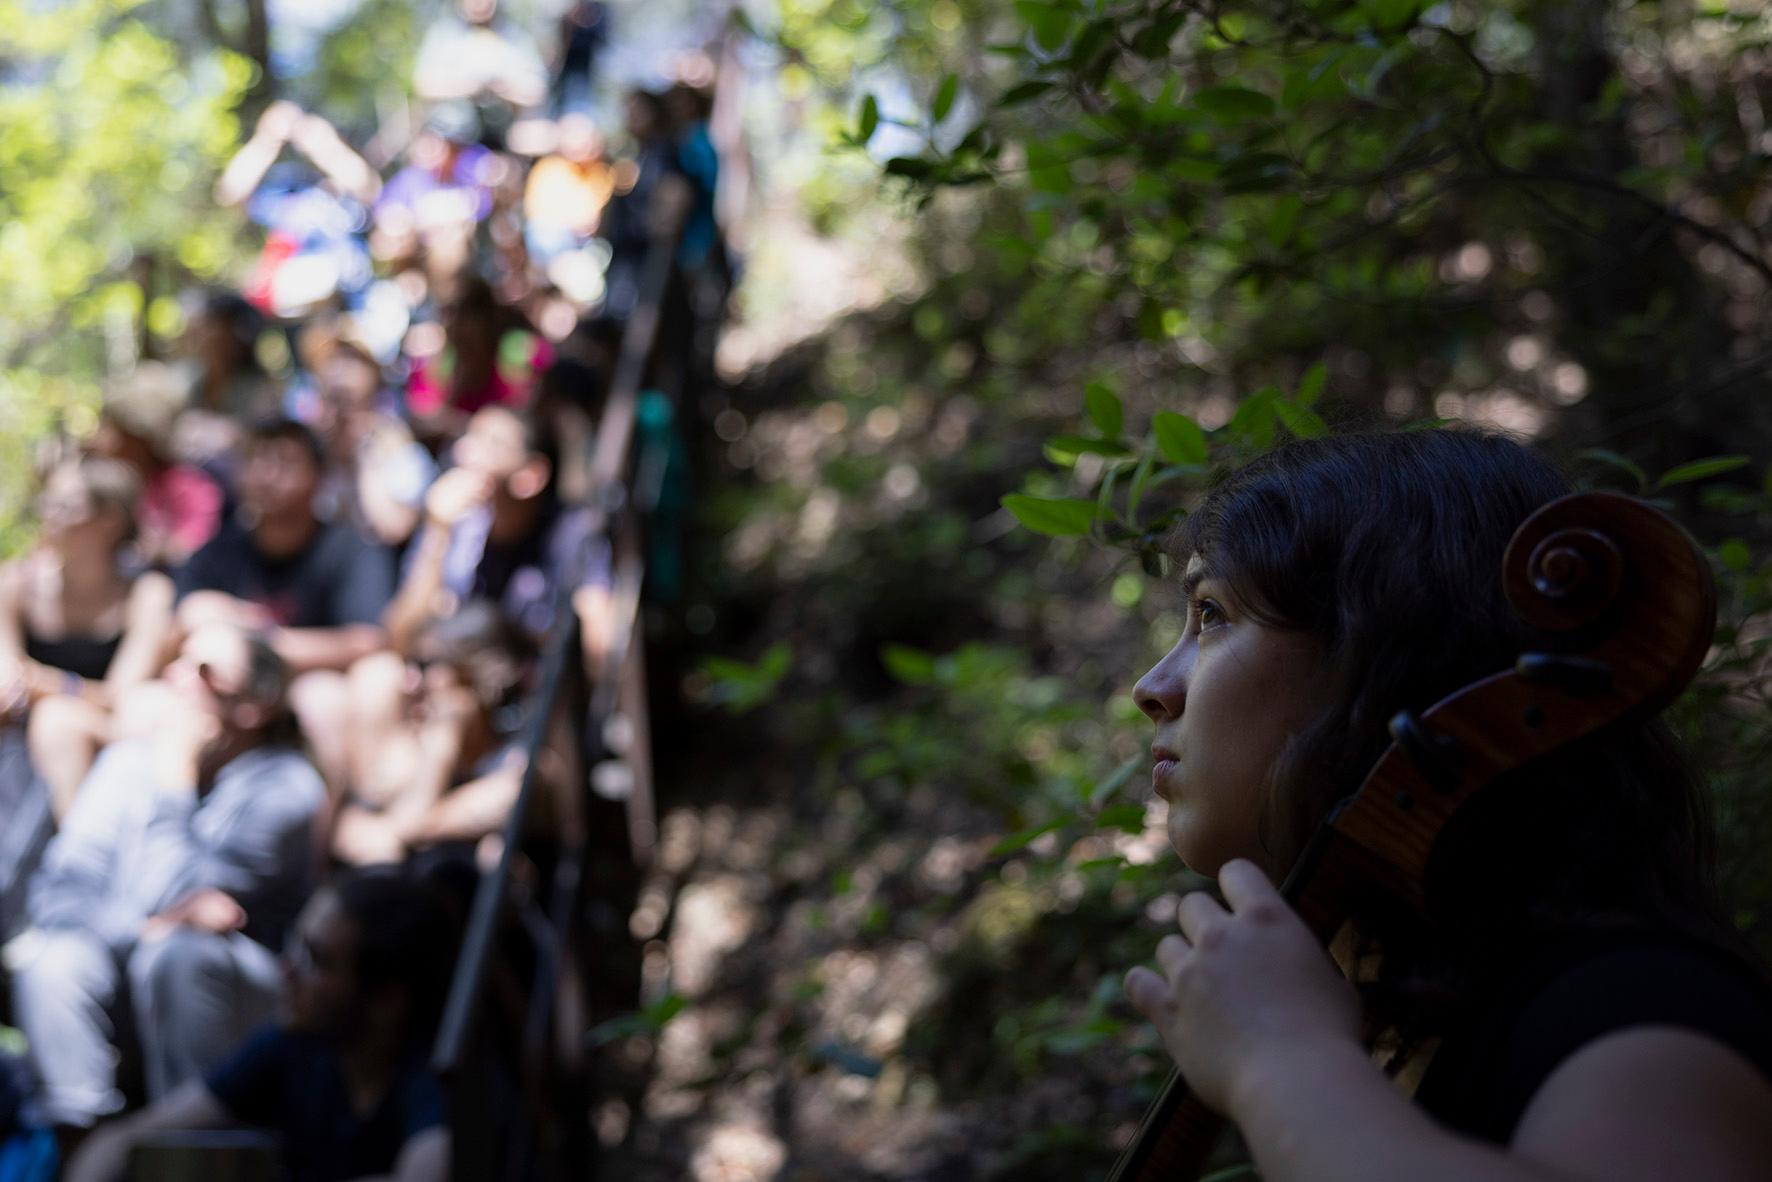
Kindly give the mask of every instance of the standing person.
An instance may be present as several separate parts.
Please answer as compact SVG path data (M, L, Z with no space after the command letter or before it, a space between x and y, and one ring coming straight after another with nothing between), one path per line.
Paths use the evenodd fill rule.
M498 0L460 0L427 30L417 52L414 69L414 91L424 102L465 101L473 104L483 127L484 141L490 148L503 148L504 138L518 114L541 103L547 97L548 75L539 53L529 37L500 17Z
M28 909L32 926L5 947L18 1023L27 1036L51 1116L71 1141L123 1104L116 1077L117 1010L126 1002L133 1008L150 1095L157 1098L217 1063L242 1036L269 1016L278 994L277 949L308 891L313 823L325 795L321 779L303 754L287 701L288 669L262 637L216 625L192 633L165 678L178 701L149 738L112 744L102 752L31 883Z
M0 706L26 717L26 736L32 764L49 788L51 813L58 820L66 814L100 747L109 740L111 714L123 693L159 673L172 635L173 583L163 573L133 571L127 551L139 483L133 471L116 460L88 457L64 462L49 472L38 499L39 539L30 552L0 567Z
M1179 538L1189 619L1177 644L1134 688L1135 701L1156 725L1154 780L1175 849L1194 871L1219 879L1223 903L1201 891L1182 899L1179 929L1157 947L1161 973L1140 967L1127 976L1127 994L1156 1027L1197 1096L1238 1126L1268 1182L1427 1178L1520 1181L1772 1178L1772 996L1762 974L1739 954L1714 898L1704 801L1668 730L1657 720L1622 720L1517 772L1435 850L1435 919L1371 913L1354 917L1382 949L1365 1019L1431 1056L1411 1104L1361 1047L1362 1002L1273 887L1335 802L1352 793L1391 740L1386 723L1400 709L1421 709L1543 643L1507 606L1498 572L1511 533L1535 509L1569 490L1560 475L1514 442L1464 430L1338 437L1290 444L1240 470L1188 518Z
M286 318L302 315L335 296L356 307L372 275L365 239L369 209L380 192L380 177L324 117L304 112L286 99L267 106L252 135L229 162L215 186L215 198L220 205L243 207L248 217L266 230L266 241L246 290L250 303ZM286 147L292 148L311 165L277 164Z
M448 913L426 885L386 869L348 874L317 892L300 917L283 964L288 997L284 1022L261 1030L202 1080L192 1080L141 1113L101 1129L69 1164L67 1182L114 1182L122 1177L131 1148L149 1136L170 1131L241 1125L279 1133L287 1177L293 1182L338 1182L379 1176L399 1182L447 1182L450 1142L442 1087L425 1065L455 946Z
M560 18L558 38L558 59L549 88L551 109L556 118L569 113L588 111L595 100L597 59L608 43L611 32L607 5L600 0L570 0Z
M638 304L640 277L656 220L666 211L693 199L692 187L683 174L669 111L661 95L638 89L627 96L624 108L625 129L630 142L630 154L618 163L616 192L601 230L611 247L603 317L624 323Z

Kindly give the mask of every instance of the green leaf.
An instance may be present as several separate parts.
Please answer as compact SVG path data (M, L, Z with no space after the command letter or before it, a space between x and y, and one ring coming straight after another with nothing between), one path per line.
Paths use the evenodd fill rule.
M1153 417L1153 428L1158 447L1165 459L1173 464L1199 465L1206 463L1208 448L1205 432L1192 419L1174 412L1160 411Z
M1048 450L1073 457L1084 454L1092 454L1110 457L1122 457L1130 454L1130 450L1123 442L1073 435L1060 435L1048 439L1046 445Z
M1738 538L1731 538L1722 543L1718 550L1718 558L1726 568L1737 573L1743 573L1749 569L1752 559L1751 552L1745 542Z
M593 1045L602 1046L622 1038L640 1034L657 1034L687 1006L686 999L673 992L639 1012L622 1015L599 1024L588 1032L586 1036Z
M1127 782L1134 773L1148 761L1148 756L1141 753L1130 758L1113 770L1110 774L1098 781L1088 790L1086 803L1092 806L1099 806Z
M1301 378L1293 400L1298 406L1306 408L1314 407L1320 397L1326 382L1326 364L1320 361L1308 369Z
M1267 387L1243 399L1226 428L1230 434L1263 452L1272 445L1277 419L1275 404L1280 398L1280 391L1274 387Z
M1059 6L1042 0L1015 0L1014 9L1028 25L1038 46L1047 52L1055 51L1063 45L1073 23L1072 14Z
M1101 512L1095 501L1075 499L1049 499L1020 494L1007 494L1001 498L1001 504L1010 511L1022 525L1035 532L1051 536L1073 536L1086 534Z
M1088 416L1106 439L1117 439L1123 430L1124 418L1123 408L1120 399L1104 382L1095 381L1088 384L1085 391L1085 400Z
M792 656L791 646L785 642L778 642L765 651L757 666L759 673L766 679L772 682L778 681L787 674Z
M1646 472L1633 461L1619 453L1607 449L1591 448L1577 452L1573 458L1577 462L1592 462L1624 473L1630 477L1638 490L1645 489L1649 483Z
M1019 831L1003 838L990 849L987 856L997 857L1019 851L1044 834L1058 830L1074 819L1069 814L1054 819L1041 825Z
M1327 434L1328 428L1324 421L1313 411L1289 401L1281 399L1274 402L1274 410L1280 420L1292 434L1301 439L1317 438Z
M1139 507L1157 459L1156 455L1148 453L1141 457L1137 464L1128 488L1128 500L1125 514L1129 520L1136 521Z
M932 162L916 157L895 157L885 162L884 171L889 175L898 176L913 180L923 180L933 175L936 166Z
M933 683L936 678L936 662L933 655L925 651L902 645L890 644L882 648L880 654L882 662L888 671L901 682L910 685L925 685Z
M1098 828L1116 828L1126 833L1135 834L1142 832L1145 824L1146 810L1142 804L1123 803L1103 808L1096 818Z
M1749 457L1741 455L1706 458L1680 465L1664 473L1656 485L1657 490L1680 484L1689 483L1739 469L1750 463Z
M998 99L997 106L1004 108L1022 104L1049 92L1053 89L1055 84L1048 80L1037 79L1020 83L1006 92Z
M1361 0L1360 6L1370 19L1374 27L1380 30L1394 30L1399 28L1415 16L1420 0Z
M859 108L857 127L857 139L865 146L879 125L880 117L878 102L875 96L870 93L864 96Z
M1223 123L1242 123L1271 117L1275 110L1275 104L1267 95L1246 88L1233 86L1216 86L1203 89L1192 96L1192 105Z
M933 102L931 112L932 122L940 123L951 110L957 97L959 81L957 74L950 72L942 81Z
M1284 246L1290 239L1303 208L1303 203L1296 197L1288 194L1277 199L1265 228L1269 241L1276 246Z

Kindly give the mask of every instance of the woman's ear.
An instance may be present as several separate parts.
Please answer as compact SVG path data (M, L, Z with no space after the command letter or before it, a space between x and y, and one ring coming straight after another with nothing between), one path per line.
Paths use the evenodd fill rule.
M533 455L507 479L507 488L512 496L523 501L536 497L546 488L551 476L551 466L544 456Z

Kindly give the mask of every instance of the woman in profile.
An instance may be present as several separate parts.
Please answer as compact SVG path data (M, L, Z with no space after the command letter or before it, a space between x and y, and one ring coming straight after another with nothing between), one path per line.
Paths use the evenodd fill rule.
M1128 974L1128 997L1155 1025L1192 1090L1239 1127L1266 1182L1394 1179L1607 1180L1772 1178L1772 992L1720 916L1711 867L1712 833L1701 790L1664 725L1655 719L1617 723L1490 786L1437 851L1432 925L1402 912L1354 917L1378 956L1376 978L1348 985L1274 887L1333 804L1354 791L1390 742L1386 723L1399 709L1422 709L1534 648L1535 634L1505 603L1499 571L1508 540L1530 512L1570 490L1556 472L1515 442L1464 430L1345 436L1290 444L1242 469L1214 491L1179 532L1189 619L1177 644L1136 685L1135 700L1155 724L1153 779L1176 851L1194 871L1218 879L1223 902L1202 891L1182 899L1178 933L1158 944L1157 966ZM1362 1029L1389 1031L1413 1052L1413 1103L1362 1048Z

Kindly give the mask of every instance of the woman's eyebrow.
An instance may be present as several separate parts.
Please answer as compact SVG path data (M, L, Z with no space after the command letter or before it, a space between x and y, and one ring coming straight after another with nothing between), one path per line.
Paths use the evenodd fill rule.
M1213 576L1210 569L1203 565L1190 567L1181 579L1181 587L1184 597L1191 598L1201 582Z

